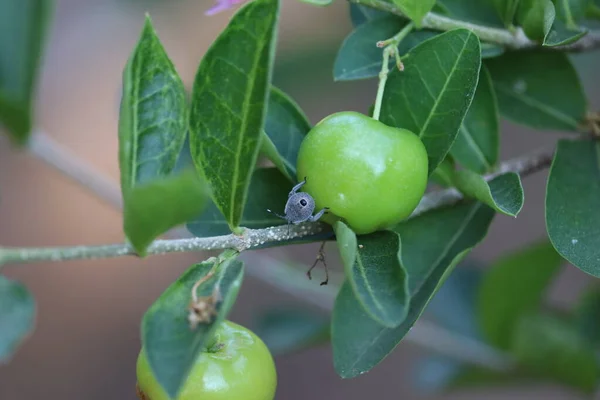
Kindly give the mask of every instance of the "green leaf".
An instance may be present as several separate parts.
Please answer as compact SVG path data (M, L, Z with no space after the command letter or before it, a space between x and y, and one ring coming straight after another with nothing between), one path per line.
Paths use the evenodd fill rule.
M406 317L409 299L406 273L400 262L400 238L396 232L384 231L357 237L353 231L342 222L338 221L334 227L338 246L344 266L346 279L350 284L356 298L369 316L381 324L388 327L398 326Z
M356 299L349 282L344 283L336 299L332 320L332 339L335 369L342 378L351 378L368 371L384 359L396 346L420 316L427 304L453 268L472 248L484 238L495 213L492 209L480 203L466 202L456 206L435 210L400 224L395 229L400 235L402 241L401 262L408 272L409 291L411 295L408 316L402 324L395 328L386 328L375 321L365 312Z
M124 231L139 255L143 256L148 245L157 237L171 228L187 221L201 211L208 193L203 182L191 171L172 176L186 137L187 123L187 110L185 89L181 80L152 27L151 19L147 17L139 41L128 62L123 75L123 93L121 102L119 124L119 162L121 173L121 186L124 203Z
M142 341L151 369L160 385L171 398L176 398L179 391L201 351L205 348L219 324L225 319L236 299L243 276L243 263L224 255L224 259L210 260L192 266L175 282L169 287L149 309L144 316L142 323ZM188 307L190 303L194 284L211 272L215 274L200 285L197 292L199 297L214 295L216 287L221 298L216 307L218 316L209 323L202 323L192 330L188 321Z
M587 109L586 99L575 70L565 54L557 52L510 52L502 56L487 60L486 64L490 71L496 92L501 113L506 117L516 122L538 129L576 131L580 122L584 119Z
M24 144L28 141L32 128L33 106L37 83L39 69L46 42L45 38L50 24L52 5L51 0L22 0L0 2L0 123L6 127L9 134L15 143Z
M254 171L249 192L248 199L240 225L247 228L256 229L279 225L286 222L271 213L266 212L268 208L281 214L286 203L291 186L287 178L275 168L261 168ZM198 237L216 236L231 233L228 225L223 216L214 204L210 204L200 216L195 215L187 225L187 229L193 234Z
M584 18L587 9L589 4L590 4L590 0L553 0L557 10L557 16L566 24L567 28L574 30L578 29L577 22Z
M566 321L550 315L540 314L524 316L516 327L511 350L519 362L531 370L552 382L559 382L578 389L587 394L591 394L596 390L600 368L594 348L583 338L579 334L573 325ZM511 295L517 293L513 288Z
M349 8L350 16L353 26L356 27L368 21L387 16L390 16L390 14L386 12L380 10L365 6L354 3L349 3Z
M512 27L514 20L519 4L520 0L491 0L495 8L497 13L501 19L504 23L506 27Z
M321 315L301 309L282 308L270 310L263 314L260 318L257 327L253 330L265 343L274 355L279 355L297 351L312 346L328 342L330 337L329 330L329 320Z
M453 185L452 180L455 173L455 165L454 161L451 156L447 156L438 166L434 172L430 177L431 181L432 181L444 187L448 187Z
M571 263L585 272L600 278L600 214L598 210L598 200L600 196L600 143L591 141L575 141L559 140L557 149L549 175L547 186L546 201L546 225L549 238L558 252Z
M451 180L454 186L466 196L475 198L483 202L497 211L510 216L516 217L522 208L524 200L524 193L519 175L513 172L504 173L495 177L487 182L484 177L468 170L455 171Z
M528 38L540 42L544 42L553 24L556 14L554 5L551 0L521 0L519 6L517 14L517 20L523 29Z
M121 187L124 195L138 184L145 184L169 175L174 168L186 137L187 119L187 110L185 89L181 80L152 27L151 19L147 17L140 38L127 64L123 74L123 90L120 108L119 127L119 160L121 175Z
M413 20L416 26L420 27L423 17L432 9L435 4L436 0L391 0L402 12L405 15L412 20Z
M394 71L389 75L383 99L381 121L387 125L407 129L419 135L427 150L429 158L429 173L431 174L449 151L472 101L477 84L481 62L481 52L477 36L465 29L457 29L436 36L420 44L409 52L404 72Z
M586 338L590 343L596 347L600 346L600 290L596 287L584 292L584 293L578 301L574 311L574 323L582 337Z
M490 74L486 67L482 66L480 77L473 101L457 135L456 140L451 148L450 153L458 163L475 172L482 174L490 171L497 164L499 149L499 129L497 101Z
M490 1L474 0L438 0L438 4L442 4L446 9L451 18L463 21L471 22L491 27L504 27L503 23L499 18L493 5Z
M255 0L244 5L233 17L228 26L213 43L205 55L199 67L194 82L189 126L191 151L196 167L207 179L211 186L213 200L232 229L240 225L252 174L256 163L267 107L276 37L279 8L279 0Z
M543 45L549 47L567 45L575 42L587 34L588 30L580 28L575 29L571 29L566 26L565 23L557 19L555 19L554 23L551 30L544 41Z
M390 38L400 31L405 24L401 19L396 16L390 16L366 21L351 32L344 40L335 60L333 73L335 81L340 81L370 78L378 76L382 65L382 48L375 46L378 41L385 40Z
M518 322L522 317L533 310L537 310L542 300L546 289L558 271L563 260L546 240L508 255L498 260L493 264L481 283L478 301L478 317L481 328L488 341L499 348L507 350L510 346L511 338Z
M188 170L180 174L169 178L156 180L145 184L135 186L132 190L128 191L124 198L124 230L130 242L140 256L145 256L147 247L153 240L173 227L183 224L195 217L204 209L208 199L209 191L204 181L199 178L194 170Z
M336 57L334 65L334 81L340 81L357 80L378 77L382 66L382 49L376 46L376 42L391 38L407 24L396 16L389 16L368 21L358 27L346 37ZM410 33L397 47L400 55L407 53L415 46L429 38L436 36L437 32L426 30ZM390 69L395 68L395 60L390 60Z
M311 128L311 124L301 109L289 96L279 89L272 87L269 99L267 115L265 125L266 138L263 138L263 151L274 164L295 183L297 158L300 145L305 136Z
M35 302L29 290L22 284L0 275L0 328L0 364L8 362L22 342L34 329L36 309Z

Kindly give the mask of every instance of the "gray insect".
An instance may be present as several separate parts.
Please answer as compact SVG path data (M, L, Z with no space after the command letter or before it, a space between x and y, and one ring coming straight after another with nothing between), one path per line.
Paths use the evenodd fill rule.
M267 208L267 211L287 221L288 223L288 236L290 224L297 224L308 221L314 222L321 218L322 216L329 208L325 207L315 215L312 215L315 208L315 203L313 198L306 192L297 192L306 182L306 176L304 180L293 187L288 196L288 200L285 206L284 213L286 215L280 215Z

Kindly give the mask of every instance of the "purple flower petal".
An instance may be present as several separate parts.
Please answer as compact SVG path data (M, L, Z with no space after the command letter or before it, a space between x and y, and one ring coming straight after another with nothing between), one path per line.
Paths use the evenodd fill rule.
M234 5L239 4L245 0L217 0L217 4L205 12L206 17L207 16L211 16L226 10L231 9Z

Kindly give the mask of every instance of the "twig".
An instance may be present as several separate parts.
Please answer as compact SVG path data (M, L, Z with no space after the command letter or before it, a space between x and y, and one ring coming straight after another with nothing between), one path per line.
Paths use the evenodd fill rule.
M267 243L283 242L293 238L300 238L324 232L330 228L325 224L318 222L311 222L293 226L288 236L288 226L279 226L262 229L246 229L242 235L233 234L213 237L164 240L155 240L148 249L148 255L157 255L176 252L183 252L225 249L234 249L241 251L257 247ZM28 263L38 261L63 261L67 260L107 258L136 255L135 250L127 243L114 245L40 248L0 248L0 265L10 263ZM550 166L552 158L552 151L545 150L514 159L501 164L495 173L486 176L486 180L490 180L499 174L512 171L525 176ZM463 195L453 188L428 193L413 213L411 218L436 208L451 205L463 199Z
M450 18L431 12L422 19L422 27L435 30L446 31L459 28L469 29L474 33L483 41L496 44L513 50L543 47L538 43L528 39L521 28L517 28L514 33L504 29L492 28ZM576 42L568 45L549 47L543 49L575 52L579 52L591 50L600 47L600 31L590 31L582 38ZM401 16L404 16L400 9L391 2L387 2L382 0L348 0L349 2L377 9Z
M497 176L509 172L513 172L518 173L522 178L549 167L552 162L554 151L547 149L542 149L504 162L492 173L485 176L486 181L490 181ZM425 195L410 217L413 218L433 209L454 204L465 197L455 187L437 191Z
M225 249L234 249L241 252L268 243L276 242L313 235L323 232L329 227L325 224L316 222L292 226L289 236L287 225L260 229L246 229L242 235L232 234L214 237L159 240L154 241L147 249L147 255L161 255L171 253L192 252ZM82 259L89 259L112 258L126 256L137 256L133 247L127 243L95 246L31 248L6 248L0 247L0 265L10 263L27 263L43 261L62 261Z

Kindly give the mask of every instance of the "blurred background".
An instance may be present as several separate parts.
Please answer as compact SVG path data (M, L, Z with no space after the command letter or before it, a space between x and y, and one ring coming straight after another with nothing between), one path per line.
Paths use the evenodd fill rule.
M206 253L153 257L142 261L134 258L38 264L4 268L7 276L25 282L38 301L37 329L8 365L0 366L0 400L69 399L135 399L135 361L140 348L139 323L148 306L190 265L207 257ZM145 12L149 12L161 39L185 83L190 88L200 58L231 17L231 11L208 18L203 14L213 3L202 0L58 0L39 84L36 110L39 129L118 182L117 127L122 69L139 36ZM31 155L10 147L7 139L0 137L0 244L8 246L87 245L123 242L120 213ZM375 95L376 81L333 83L332 75L333 60L342 40L351 30L347 2L340 0L322 9L292 0L283 0L274 83L298 101L314 124L332 112L347 110L366 112ZM381 364L368 373L353 380L342 380L334 372L330 346L319 346L276 358L279 377L277 399L289 400L312 399L361 399L375 395L377 399L579 399L578 395L554 385L514 386L468 390L439 396L418 386L415 373L423 355L429 354L428 350L405 341ZM486 241L473 252L471 257L483 264L503 253L545 236L544 203L546 171L524 179L526 204L518 219L497 215ZM231 320L252 327L260 313L273 306L291 305L306 309L313 307L260 280L247 275ZM502 122L502 159L513 157L555 141L556 133L536 132ZM575 268L565 266L548 299L557 307L567 307L592 280ZM573 56L594 109L598 107L599 94L596 77L597 54ZM318 244L257 251L275 258L294 258L307 267L311 265L318 248ZM326 247L330 269L341 272L335 245ZM247 258L249 270L260 265L260 256ZM310 283L318 291L322 271Z

